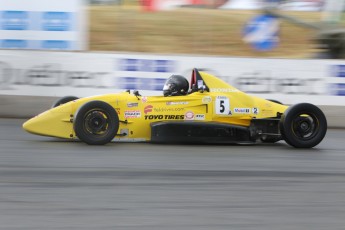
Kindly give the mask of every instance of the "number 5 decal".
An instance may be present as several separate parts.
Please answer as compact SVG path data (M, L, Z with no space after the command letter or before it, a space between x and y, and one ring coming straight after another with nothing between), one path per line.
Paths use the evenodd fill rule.
M215 102L215 113L221 115L228 115L230 111L230 105L229 98L228 98L224 96L217 96Z

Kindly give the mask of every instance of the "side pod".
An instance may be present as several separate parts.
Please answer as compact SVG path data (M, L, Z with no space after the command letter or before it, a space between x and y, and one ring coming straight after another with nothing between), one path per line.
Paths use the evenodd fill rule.
M164 121L160 122L155 122L151 124L151 142L158 143L254 143L255 141L250 136L250 130L246 127L239 126L213 122L208 123L204 122L188 121L175 122L175 121Z

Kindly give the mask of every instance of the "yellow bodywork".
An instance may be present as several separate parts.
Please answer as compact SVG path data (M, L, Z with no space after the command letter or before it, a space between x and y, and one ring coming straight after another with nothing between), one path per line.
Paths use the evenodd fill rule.
M267 100L245 94L222 80L204 72L199 72L204 84L207 86L207 90L191 93L185 96L175 96L171 97L157 96L136 96L127 92L88 97L75 100L51 109L34 117L23 124L23 128L27 131L34 134L64 138L76 138L73 126L73 120L76 113L81 106L90 101L97 100L103 101L111 105L117 112L120 120L118 134L127 133L125 136L118 135L115 139L119 140L140 141L150 141L151 135L151 130L150 125L152 122L165 121L180 121L217 122L245 126L249 126L252 119L258 119L276 117L278 113L282 114L288 107Z

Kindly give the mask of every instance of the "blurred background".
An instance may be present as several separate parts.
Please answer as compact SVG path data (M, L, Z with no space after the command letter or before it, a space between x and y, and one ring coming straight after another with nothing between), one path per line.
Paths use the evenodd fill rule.
M339 43L337 49L341 50L345 31L328 31L344 24L338 7L327 7L326 0L245 0L144 0L140 1L132 0L91 0L88 8L90 17L90 50L105 51L131 51L159 53L200 54L251 57L317 58L332 44ZM244 31L247 24L253 22L253 17L263 14L266 8L276 9L277 13L291 18L279 20L279 25L277 29L277 44L266 50L255 49L244 40ZM329 36L320 37L327 30ZM342 0L335 4L342 4ZM335 58L330 55L325 57Z

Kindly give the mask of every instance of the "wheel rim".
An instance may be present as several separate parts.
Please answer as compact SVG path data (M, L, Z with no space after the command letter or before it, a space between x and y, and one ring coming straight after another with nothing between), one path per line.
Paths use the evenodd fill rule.
M292 128L291 126L294 135L299 139L305 141L312 139L317 135L319 128L319 122L317 118L314 114L299 114L294 118L292 124Z
M109 126L109 115L102 110L91 110L85 114L85 117L83 125L84 130L88 133L98 136L103 136L107 134L109 130L108 128Z

